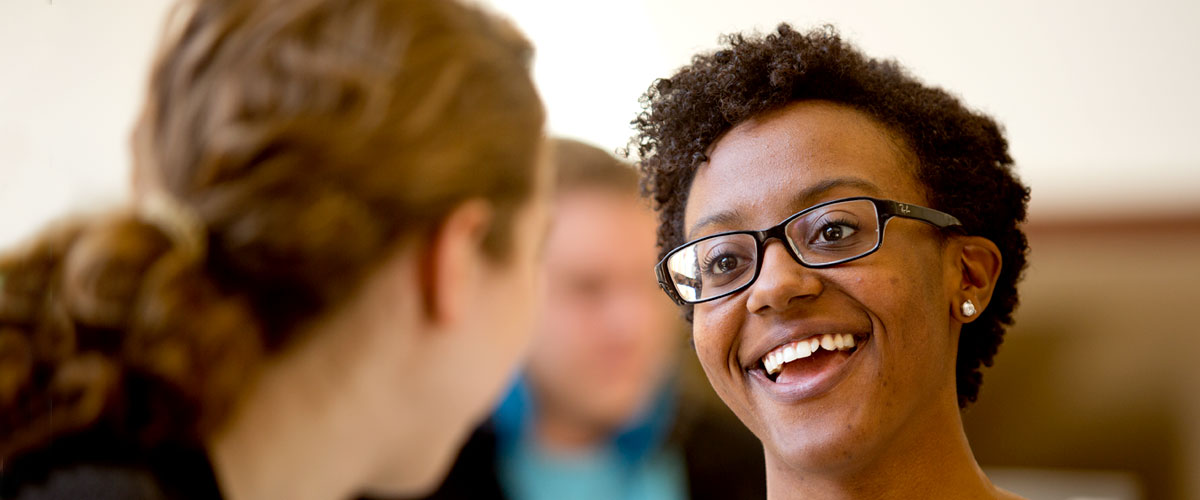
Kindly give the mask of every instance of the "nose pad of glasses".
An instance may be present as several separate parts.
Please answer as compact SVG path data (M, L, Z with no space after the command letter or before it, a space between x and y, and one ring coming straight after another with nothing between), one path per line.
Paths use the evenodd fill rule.
M765 254L773 242L778 242L797 264L803 265L803 262L798 251L794 246L788 231L790 224L786 225L778 226L765 234L760 247L760 251L763 255L758 256L760 259L765 257Z
M783 236L777 236L771 238L764 242L762 250L763 254L761 258L763 258L765 264L765 257L769 247L771 246L773 240L777 241L784 251L791 259L795 264L802 266L806 266L798 250L795 248L790 240Z
M803 262L791 244L783 238L772 238L764 242L762 248L760 258L763 262L760 262L760 269L765 269L768 263L768 254L772 253L772 248L776 247L787 255L789 262L794 263L803 267Z
M779 241L778 249L773 249L772 241L768 241L763 244L759 273L755 281L750 287L750 295L747 302L748 309L753 313L767 309L780 309L786 307L794 298L817 296L823 289L823 284L813 271L802 264L795 252L785 241Z

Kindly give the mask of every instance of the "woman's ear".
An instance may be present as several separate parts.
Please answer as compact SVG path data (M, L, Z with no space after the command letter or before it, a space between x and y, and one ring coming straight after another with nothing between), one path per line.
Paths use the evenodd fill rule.
M989 303L1002 266L1002 255L995 243L988 239L977 236L959 236L954 238L957 257L957 274L952 278L955 288L954 292L950 294L952 315L961 323L968 323L977 319Z
M472 199L458 205L451 210L441 222L434 226L421 254L420 283L426 321L442 325L460 323L470 308L471 290L481 279L486 257L483 248L483 242L490 228L494 214L491 203L481 199Z

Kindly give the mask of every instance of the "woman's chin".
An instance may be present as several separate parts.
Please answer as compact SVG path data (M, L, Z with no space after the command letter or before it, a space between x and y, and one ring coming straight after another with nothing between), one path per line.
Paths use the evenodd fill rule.
M448 460L444 465L436 464L437 460L430 460L430 467L424 467L418 470L391 471L391 474L386 473L374 480L370 481L365 491L360 493L371 497L388 498L418 498L430 495L439 487L446 478L451 464Z
M370 476L363 493L372 497L387 498L420 498L432 494L445 480L469 432L460 433L431 433L427 436L431 440L426 444L428 452L413 456L405 453L406 447L397 445L390 446L392 454L386 458L375 463L373 468L376 472Z
M750 383L764 393L757 398L759 436L763 441L768 460L775 459L793 469L843 471L870 460L871 450L879 447L881 438L888 433L887 422L879 418L884 412L875 404L884 396L876 391L878 386L869 382L877 378L874 359L861 353L831 365L815 384L799 386L802 390L789 387L761 387L772 383L763 376ZM796 397L802 393L809 397Z
M830 432L826 429L815 429L791 430L779 429L773 431L777 434L772 438L773 442L764 446L766 460L769 468L805 471L809 474L835 475L861 466L868 454L866 449L870 447L869 443L864 442L863 436L851 436Z

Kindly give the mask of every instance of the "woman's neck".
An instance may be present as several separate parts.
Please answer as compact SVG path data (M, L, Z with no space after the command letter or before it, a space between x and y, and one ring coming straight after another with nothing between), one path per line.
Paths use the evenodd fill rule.
M794 469L768 451L766 456L768 500L782 500L806 498L839 499L976 499L1015 498L993 486L977 465L966 438L957 408L938 418L913 419L913 425L905 427L905 433L886 445L872 462L857 464L845 470L833 471L827 470L811 471Z
M300 369L311 360L285 358L267 367L260 378L253 383L237 411L210 443L210 455L225 497L237 500L259 498L279 498L325 500L351 497L368 463L369 453L357 435L353 416L346 413L349 403L340 402L339 394L328 381L312 375L320 372Z
M230 418L208 441L209 454L225 497L235 499L277 498L326 500L353 497L369 484L400 489L429 481L404 476L426 477L431 459L424 451L445 448L447 424L431 394L437 394L425 373L427 363L419 357L419 335L414 335L415 325L402 320L413 316L415 305L387 303L388 321L361 310L347 310L321 322L285 352L273 357L250 384Z

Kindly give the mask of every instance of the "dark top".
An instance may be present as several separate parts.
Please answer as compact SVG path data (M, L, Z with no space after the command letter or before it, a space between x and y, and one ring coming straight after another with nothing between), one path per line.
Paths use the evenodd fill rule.
M732 416L703 404L681 405L665 445L681 450L687 476L688 496L695 500L762 499L766 497L765 468L761 443ZM496 461L498 441L495 427L489 422L476 430L468 441L442 486L424 500L479 499L507 500L500 483Z
M0 499L39 500L93 499L170 500L218 500L222 498L210 461L201 447L189 445L163 445L147 451L138 451L134 445L107 437L75 436L57 440L53 444L19 456L14 460L0 464Z

